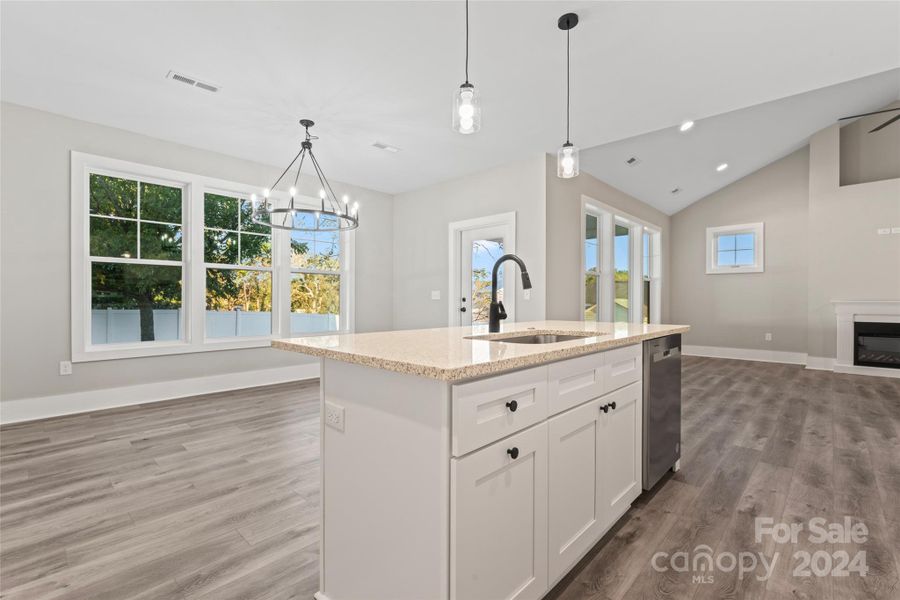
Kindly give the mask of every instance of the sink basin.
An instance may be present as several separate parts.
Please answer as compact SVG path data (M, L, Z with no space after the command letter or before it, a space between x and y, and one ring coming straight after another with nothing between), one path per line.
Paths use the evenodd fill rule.
M588 338L597 336L596 334L590 335L572 335L550 334L536 334L498 339L490 340L505 343L528 344L547 344Z

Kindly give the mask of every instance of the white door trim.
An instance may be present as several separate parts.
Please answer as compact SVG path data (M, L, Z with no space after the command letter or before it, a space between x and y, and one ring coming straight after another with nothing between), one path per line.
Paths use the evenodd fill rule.
M460 279L459 275L460 265L461 242L462 232L492 226L503 225L509 228L509 239L505 241L505 253L516 253L516 211L458 221L449 223L448 230L449 269L447 306L448 310L448 326L459 326L459 311L457 298L460 298ZM504 272L504 281L508 282L512 291L505 303L509 312L514 314L516 286L513 273Z

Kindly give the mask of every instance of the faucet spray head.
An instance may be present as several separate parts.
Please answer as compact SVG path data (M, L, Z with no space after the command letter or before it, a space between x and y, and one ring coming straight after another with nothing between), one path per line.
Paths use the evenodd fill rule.
M523 289L531 289L532 287L530 277L527 271L523 270L521 272L521 277L522 281Z

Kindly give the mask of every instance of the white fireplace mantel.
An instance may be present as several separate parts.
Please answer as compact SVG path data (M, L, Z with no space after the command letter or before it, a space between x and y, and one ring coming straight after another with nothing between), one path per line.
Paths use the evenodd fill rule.
M876 375L881 376L900 377L900 370L895 369L861 366L854 365L854 322L889 322L900 323L900 299L890 301L833 301L837 320L837 335L836 358L834 368L835 372Z

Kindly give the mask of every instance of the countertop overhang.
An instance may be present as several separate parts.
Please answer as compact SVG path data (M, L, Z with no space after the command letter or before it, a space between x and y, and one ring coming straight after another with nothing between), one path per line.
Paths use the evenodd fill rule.
M275 340L271 343L274 348L391 371L446 381L457 381L525 368L642 342L649 339L689 332L688 325L640 324L568 321L537 321L531 322L502 324L500 333L489 334L486 325L314 336ZM522 344L504 343L496 340L528 334L590 335L579 339L546 344Z

